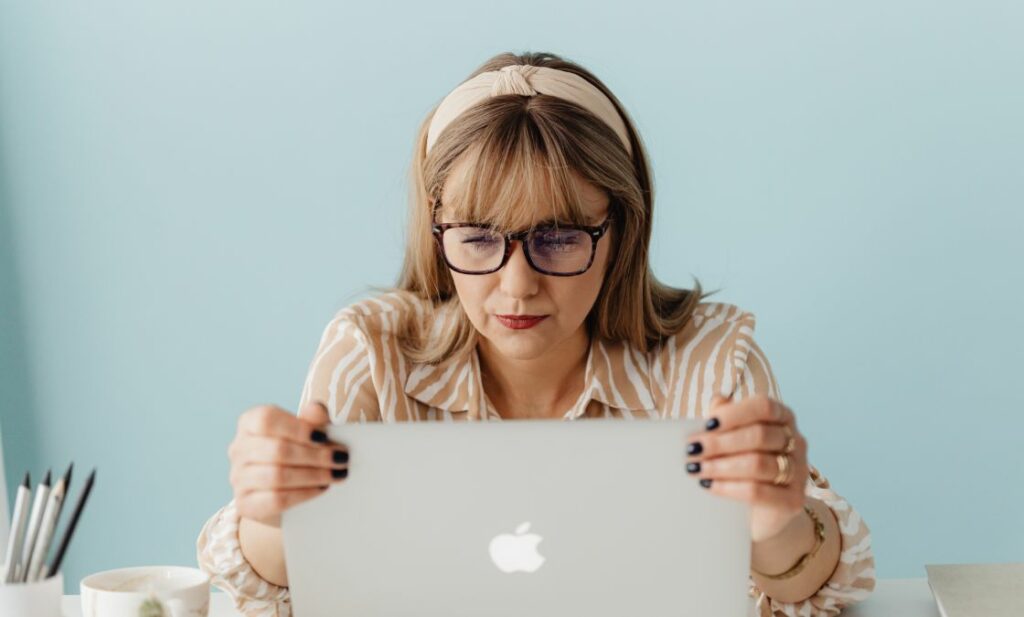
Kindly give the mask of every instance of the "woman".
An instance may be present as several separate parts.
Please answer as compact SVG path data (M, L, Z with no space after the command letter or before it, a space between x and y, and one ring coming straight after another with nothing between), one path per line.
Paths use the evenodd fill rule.
M413 194L405 264L397 287L344 308L327 324L306 378L297 415L274 406L258 406L243 413L229 451L234 498L206 523L197 541L198 562L246 615L288 615L290 607L280 530L280 512L315 496L347 475L348 452L340 445L327 443L322 427L340 422L463 421L545 418L555 419L708 417L706 429L691 438L685 463L694 480L718 496L750 503L752 544L751 594L761 615L833 615L872 591L875 579L868 527L807 460L807 442L797 429L794 412L782 403L769 363L752 337L755 316L730 304L704 302L699 282L694 291L674 289L657 282L647 265L653 201L650 171L639 135L616 98L597 78L580 66L551 54L496 55L441 102L420 128L412 168Z

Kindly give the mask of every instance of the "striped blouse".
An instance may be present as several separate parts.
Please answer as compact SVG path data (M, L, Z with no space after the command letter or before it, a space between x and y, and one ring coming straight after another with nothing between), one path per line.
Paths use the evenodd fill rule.
M369 422L502 420L482 388L478 353L434 366L410 362L401 353L394 334L402 311L434 311L432 337L453 323L455 305L437 307L408 293L391 291L355 303L339 311L326 326L306 377L298 408L315 399L326 403L332 423ZM624 342L594 339L587 355L584 391L564 416L565 421L587 416L628 419L705 417L714 393L732 394L734 402L761 393L781 401L779 389L766 356L753 338L755 315L730 304L709 302L699 304L693 319L656 349L645 353ZM841 537L841 558L829 580L812 597L796 603L778 602L760 590L751 577L749 590L758 616L821 617L838 615L841 608L865 598L875 587L875 571L868 527L851 505L831 488L827 479L812 465L805 493L829 505L838 520ZM248 617L290 617L289 589L262 579L246 561L238 545L238 514L232 499L204 524L196 544L199 567L211 575L213 583L231 595L237 608Z

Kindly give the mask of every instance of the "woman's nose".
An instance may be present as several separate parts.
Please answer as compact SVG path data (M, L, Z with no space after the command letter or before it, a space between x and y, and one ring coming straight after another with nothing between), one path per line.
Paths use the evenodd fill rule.
M541 274L533 269L527 260L521 241L513 240L510 245L510 255L505 267L500 270L502 290L510 296L519 297L532 295L536 292Z

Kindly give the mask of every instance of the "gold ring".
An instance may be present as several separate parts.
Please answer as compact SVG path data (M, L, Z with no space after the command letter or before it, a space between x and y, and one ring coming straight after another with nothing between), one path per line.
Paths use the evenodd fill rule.
M772 482L776 485L781 485L788 484L791 467L789 457L785 454L777 454L777 461L779 470Z
M783 452L787 454L791 453L795 450L796 442L792 429L788 424L783 425L783 429L786 434L788 438L786 445Z

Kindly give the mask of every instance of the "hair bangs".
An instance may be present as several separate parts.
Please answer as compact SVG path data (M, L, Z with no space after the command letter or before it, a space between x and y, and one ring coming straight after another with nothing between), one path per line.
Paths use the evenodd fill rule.
M457 177L451 185L451 194L442 195L443 207L456 222L476 222L489 226L502 233L538 226L542 223L594 224L587 218L587 210L570 166L559 146L527 110L503 123L492 124L460 157Z

